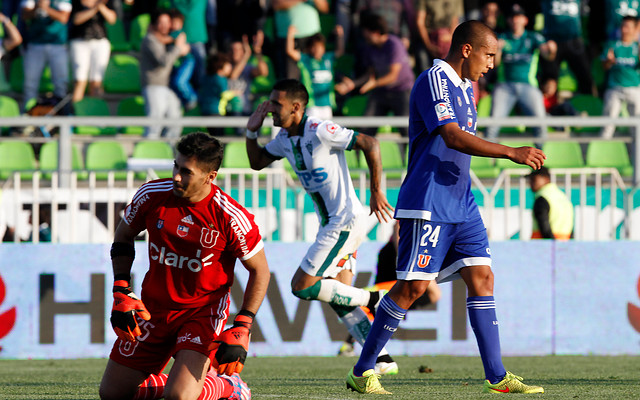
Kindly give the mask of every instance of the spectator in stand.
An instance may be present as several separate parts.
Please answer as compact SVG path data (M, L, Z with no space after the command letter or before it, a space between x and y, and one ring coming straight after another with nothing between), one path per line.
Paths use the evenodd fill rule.
M543 83L541 87L546 113L550 115L557 116L569 115L573 116L578 114L574 107L567 101L559 99L556 80L548 77Z
M481 16L480 20L495 31L499 30L498 29L498 21L500 13L500 8L497 1L486 1L481 9Z
M498 36L498 51L496 55L494 64L498 66L498 83L493 90L492 99L492 117L507 117L516 104L525 115L544 118L545 112L543 96L535 79L538 65L538 53L547 60L554 60L556 49L555 41L546 41L541 34L525 29L528 19L523 8L518 4L514 4L509 11L507 20L510 31ZM487 127L487 138L494 141L497 137L500 128L496 126ZM535 128L536 136L543 137L545 133L541 128Z
M66 96L68 83L68 52L67 48L68 30L67 24L69 20L72 8L71 0L23 0L21 4L22 16L27 26L26 35L27 47L24 53L24 78L23 89L25 106L32 99L37 99L38 91L41 77L46 65L50 66L52 82L54 87L54 96L61 100Z
M0 13L0 22L2 25L4 32L4 37L0 41L0 58L17 47L22 43L23 39L18 29L5 14Z
M147 117L156 118L180 118L182 114L180 101L176 95L169 87L169 79L175 61L180 57L189 53L191 47L186 42L186 35L182 33L178 35L172 48L168 51L166 43L171 29L171 18L168 11L160 10L152 14L149 29L141 45L140 54L140 62L142 93L145 100L145 109ZM179 137L181 133L180 125L165 128L164 136L175 138ZM149 127L144 135L151 138L156 138L161 135L162 127Z
M616 118L620 113L622 102L625 102L630 116L640 116L640 75L637 70L640 66L638 46L639 47L637 26L638 22L636 17L627 16L622 19L621 32L621 39L607 42L601 57L604 68L608 71L607 77L603 115ZM615 131L615 125L607 125L601 131L601 136L605 139L611 139Z
M98 97L103 94L103 78L109 61L111 46L106 34L105 22L109 24L114 24L117 17L110 0L72 0L71 26L69 30L71 59L74 77L73 102L83 99L89 81L89 96Z
M414 21L413 10L410 3L404 0L359 0L354 2L356 6L354 10L354 16L359 19L360 30L362 30L362 22L370 15L375 15L384 18L387 28L387 32L399 38L408 50L410 43L410 28L409 21ZM438 1L443 4L443 0Z
M607 40L616 40L621 38L620 28L622 24L622 19L627 16L636 17L636 18L640 17L640 1L636 0L604 0L605 6L604 5L605 21L605 32Z
M269 67L262 54L262 40L261 35L256 35L252 51L248 38L246 35L239 39L233 40L230 45L230 51L232 70L228 80L229 89L239 93L237 99L240 103L239 110L242 115L250 115L253 111L253 96L251 92L251 84L254 79L260 76L267 76L269 73ZM255 63L251 62L252 53L255 57Z
M384 116L391 111L395 116L409 115L409 100L412 86L415 80L415 76L409 63L409 55L400 38L388 33L385 18L374 14L370 14L364 18L361 24L362 33L366 41L367 45L359 56L369 67L367 73L354 81L347 78L343 81L345 85L345 91L351 91L359 86L358 94L368 94L368 100L365 115L370 116ZM406 128L400 128L400 133L406 137ZM375 134L375 131L368 130L367 134Z
M460 22L464 17L464 5L462 0L414 0L415 4L416 24L416 28L419 34L419 41L415 44L414 48L418 72L430 68L434 59L441 59L445 57L448 52L451 43L452 33Z
M195 62L193 73L192 82L196 89L200 87L200 83L205 74L206 64L206 50L205 45L208 40L206 17L207 0L171 0L171 6L181 12L184 16L184 31L186 35L188 44L190 45L190 51L194 58Z
M557 80L559 73L559 65L566 60L569 67L576 79L579 93L597 96L597 92L590 69L587 51L582 35L582 0L541 0L541 7L544 18L544 34L547 40L554 40L557 44L557 55L553 61L541 60L542 80L550 77Z
M216 38L218 42L218 49L222 51L227 51L230 47L232 43L235 43L244 36L248 37L253 46L254 53L258 54L257 50L262 50L264 43L264 33L263 29L267 14L266 2L261 0L217 0L217 12L220 17L217 23Z
M290 26L289 31L286 50L289 57L297 62L302 75L302 81L310 95L309 104L306 111L307 115L317 117L321 119L332 119L333 111L336 107L334 83L334 68L335 60L343 54L343 50L340 46L344 43L341 38L343 34L342 27L337 24L335 28L338 46L335 52L326 52L326 40L323 34L319 33L311 37L307 43L307 47L303 53L296 49L294 44L295 26Z
M229 90L229 85L228 80L232 70L231 58L226 53L217 53L208 59L207 71L199 94L201 115L206 116L211 116L226 115L228 106L230 106L232 113L239 114L237 105L233 104L234 99L241 94L237 91ZM215 136L220 136L224 134L223 128L210 128L209 133Z
M295 41L295 47L299 49L304 49L309 38L316 34L321 32L319 13L327 13L329 10L329 4L327 0L315 0L311 1L301 0L272 0L272 7L274 11L275 29L275 43L274 66L276 70L276 74L278 78L285 78L300 79L300 72L295 62L287 57L286 50L286 43L289 26L292 25L296 27Z
M172 70L170 77L170 87L176 94L185 110L191 110L196 107L198 103L197 94L191 82L196 62L195 58L192 53L179 58ZM180 11L174 9L170 11L172 27L167 45L172 45L175 40L183 31L185 19Z

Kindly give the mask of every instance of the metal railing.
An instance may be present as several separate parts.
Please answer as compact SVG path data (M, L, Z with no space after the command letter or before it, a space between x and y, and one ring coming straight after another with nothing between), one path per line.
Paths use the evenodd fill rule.
M45 180L36 171L30 185L25 185L17 173L4 183L0 208L4 208L4 219L20 224L18 220L26 204L32 207L31 226L36 231L39 224L38 205L51 204L52 220L57 220L58 207L64 209L65 228L60 224L51 224L53 240L101 242L104 237L112 238L120 206L128 202L140 183L134 180L134 172L129 170L126 182L116 181L111 171L105 184L98 184L95 173L90 171L88 181L78 181L78 171L71 171L71 142L85 143L105 139L114 140L113 135L104 137L72 135L72 126L163 126L179 124L186 126L245 127L247 117L187 117L176 120L154 120L136 117L18 117L1 119L4 126L57 126L59 130L59 158L58 171ZM631 157L635 167L632 181L628 187L615 169L552 170L554 177L563 176L564 189L580 192L580 201L576 208L576 239L640 238L632 229L633 196L638 188L640 152L636 133L623 139L632 142ZM234 190L240 203L245 204L257 215L268 239L274 239L273 233L278 231L281 239L286 226L294 240L302 239L304 228L304 192L278 161L273 167L259 172L248 170L222 170L218 184L228 193ZM495 181L481 180L472 175L474 185L482 194L482 211L492 240L509 239L515 229L521 239L525 239L529 211L526 206L525 170L503 170ZM638 128L634 132L640 132L640 118L574 117L550 117L542 120L531 117L512 117L499 119L479 119L479 126L539 126L545 129L549 126L571 126L576 127L614 125ZM335 117L334 121L347 127L407 126L407 117ZM602 205L602 194L609 190L609 203L615 205L621 195L624 207L610 207L610 217L602 222L600 217L595 219L595 226L589 226L585 221L591 217L589 207L599 210ZM504 193L504 204L511 204L512 176L516 179L518 201L515 220L509 217L514 207L496 207L495 202L500 193ZM366 172L356 171L354 182L361 200L365 204L368 184ZM82 210L91 216L102 213L105 227L103 233L96 218L82 219ZM134 143L145 138L131 135L117 135L117 140ZM596 202L588 205L586 192L589 186L594 187ZM291 210L281 206L287 202L287 193L294 193L294 206ZM74 229L79 223L89 227L88 234L80 236ZM598 137L570 137L579 142L587 142ZM53 139L24 137L28 141L41 142ZM552 134L544 140L567 140L566 136L556 138ZM244 140L240 138L222 137L222 141ZM396 142L406 143L406 138L393 137ZM383 189L390 183L384 175ZM532 137L521 137L526 140L541 141ZM275 208L276 198L281 208ZM595 238L591 231L599 232ZM603 184L603 176L609 177ZM4 137L0 140L17 139ZM269 119L265 125L272 126Z

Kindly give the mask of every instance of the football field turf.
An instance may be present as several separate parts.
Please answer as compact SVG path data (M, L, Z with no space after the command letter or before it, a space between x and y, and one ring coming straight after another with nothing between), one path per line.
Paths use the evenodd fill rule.
M525 378L525 382L543 386L546 392L541 395L511 395L518 397L534 397L542 399L640 399L640 356L621 356L613 357L591 356L548 356L544 357L504 357L506 368ZM364 396L347 390L343 380L357 358L327 357L265 357L248 359L242 375L252 389L254 399L346 399L379 398L383 396ZM97 399L97 390L106 361L102 359L83 359L79 360L0 360L0 400L19 399ZM400 368L400 375L381 378L382 385L394 395L385 397L391 399L467 399L492 398L493 394L482 394L482 365L479 357L425 356L421 357L396 357ZM421 365L433 371L426 373L419 372Z

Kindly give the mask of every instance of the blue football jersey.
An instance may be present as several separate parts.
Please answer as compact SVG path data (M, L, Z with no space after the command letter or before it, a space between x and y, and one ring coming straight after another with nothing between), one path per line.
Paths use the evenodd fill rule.
M471 156L447 147L442 137L434 132L439 126L455 122L463 130L472 135L476 134L477 115L471 83L467 78L463 81L448 63L442 60L435 60L433 67L425 71L418 77L411 93L409 121L409 151L408 172L400 191L395 214L395 218L416 218L438 222L457 223L466 221L469 203L474 201L470 188L471 182L469 172Z

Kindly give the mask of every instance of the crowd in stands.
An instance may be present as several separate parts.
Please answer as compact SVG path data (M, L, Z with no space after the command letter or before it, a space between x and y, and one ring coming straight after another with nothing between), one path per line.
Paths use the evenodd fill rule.
M639 0L542 0L537 2L449 0L3 0L0 18L5 33L0 50L5 71L1 80L12 81L13 63L22 63L23 87L8 93L21 103L21 112L28 112L42 101L41 78L46 69L50 75L54 99L74 105L87 97L103 97L108 79L117 80L125 76L106 76L111 61L118 52L134 56L139 66L139 93L144 99L144 114L153 117L178 117L182 115L249 115L256 106L267 98L271 86L279 78L300 78L311 93L309 112L324 118L355 113L368 116L408 115L409 95L416 77L436 59L446 56L454 28L465 19L481 19L498 33L500 45L495 68L475 85L476 101L492 102L489 108L478 107L480 116L534 115L575 115L584 110L569 100L578 96L601 102L600 114L617 116L625 103L628 115L640 114L640 78L638 71ZM150 137L178 137L181 133L180 126L146 129L144 134ZM237 135L237 129L210 129L213 135ZM614 136L614 126L601 129L604 139ZM485 136L495 141L500 129L487 129ZM347 107L357 99L365 104L361 107ZM532 133L544 137L540 128ZM60 109L72 113L72 106Z

